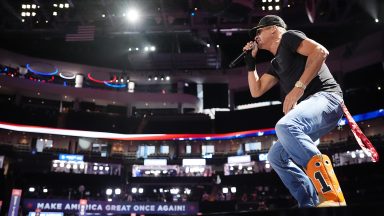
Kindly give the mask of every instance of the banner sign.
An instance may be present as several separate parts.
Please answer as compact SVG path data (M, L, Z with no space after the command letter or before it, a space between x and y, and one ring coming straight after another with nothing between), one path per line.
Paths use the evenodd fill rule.
M59 154L59 160L66 161L78 161L80 162L84 160L84 156L82 155L66 154Z
M63 216L65 215L61 212L41 212L40 211L39 216ZM29 212L28 216L37 216L38 214L39 213L33 212Z
M85 209L86 213L93 213L106 214L110 213L115 214L128 214L132 213L141 214L196 214L198 211L198 204L194 202L177 202L173 203L155 202L119 202L97 201L88 200ZM37 199L23 199L23 208L27 210L33 210L37 208L41 209L43 211L58 211L66 213L80 212L81 206L78 200L71 200Z
M13 189L9 208L8 212L8 216L16 216L18 215L19 207L22 191L23 190L17 189Z

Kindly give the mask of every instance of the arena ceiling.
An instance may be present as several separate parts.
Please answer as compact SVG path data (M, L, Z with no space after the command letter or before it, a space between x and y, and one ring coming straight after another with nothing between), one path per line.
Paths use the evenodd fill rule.
M384 1L376 0L282 0L278 1L262 0L56 0L49 1L37 0L3 0L0 4L0 47L19 53L42 58L130 71L157 70L180 70L191 69L191 61L180 60L178 63L171 60L176 56L182 54L193 54L191 58L211 59L215 63L198 66L194 65L193 69L210 69L219 70L228 68L229 62L239 54L243 45L249 40L247 30L256 24L262 16L272 13L282 16L286 21L289 28L300 29L312 38L325 45L329 50L340 44L357 39L371 32L382 29ZM165 55L169 56L159 64L154 64L153 68L136 60L142 57L140 53L146 47L154 46L156 50L149 55L150 59L154 62ZM92 35L90 41L68 41L67 36L79 33L79 26L91 26ZM137 23L130 23L127 19L132 18L128 11L133 7L137 8L141 14ZM258 61L264 61L271 57L267 53L262 53ZM268 4L272 4L274 10L268 11ZM375 17L379 19L379 23L374 22ZM281 8L275 11L277 5Z

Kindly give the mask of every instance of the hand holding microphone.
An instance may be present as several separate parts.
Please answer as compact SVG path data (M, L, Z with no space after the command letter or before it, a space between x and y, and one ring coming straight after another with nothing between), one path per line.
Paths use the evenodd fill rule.
M244 58L248 68L249 68L248 62L250 64L253 58L254 63L255 61L254 57L256 56L258 49L256 42L252 41L249 41L243 48L243 52L235 59L230 63L229 67L232 68L236 65ZM254 65L255 67L255 62ZM250 52L251 51L253 52Z
M255 59L258 49L257 43L255 41L251 41L249 42L243 47L243 51L246 52L252 51L252 55Z

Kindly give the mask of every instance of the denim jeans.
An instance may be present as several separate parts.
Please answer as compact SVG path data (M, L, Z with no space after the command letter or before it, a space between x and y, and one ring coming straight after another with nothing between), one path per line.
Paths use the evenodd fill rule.
M268 160L273 168L279 176L294 198L298 201L299 207L314 207L320 202L316 191L312 183L303 170L311 158L315 155L321 154L316 145L316 141L321 137L333 129L341 118L343 114L341 106L342 101L342 97L335 93L327 92L318 92L301 102L278 121L275 128L278 140L270 149L268 155Z

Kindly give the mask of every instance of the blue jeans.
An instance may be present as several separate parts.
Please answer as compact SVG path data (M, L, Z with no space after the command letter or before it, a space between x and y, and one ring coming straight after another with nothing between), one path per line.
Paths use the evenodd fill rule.
M273 168L279 176L294 198L298 201L299 207L313 207L318 205L319 201L316 191L311 181L305 173L300 167L305 168L309 160L315 155L321 154L317 147L315 142L321 137L333 129L341 118L343 114L341 106L342 101L342 97L335 93L327 92L318 92L301 102L293 109L277 122L275 129L278 140L270 149L268 155L268 160Z

